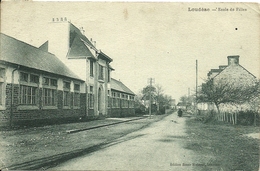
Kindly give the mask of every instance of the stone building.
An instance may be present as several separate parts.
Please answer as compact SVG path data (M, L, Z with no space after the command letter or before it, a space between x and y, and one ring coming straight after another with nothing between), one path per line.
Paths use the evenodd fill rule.
M255 76L242 66L239 63L239 57L240 56L237 55L233 56L229 56L227 57L228 61L228 65L223 65L219 66L219 69L211 69L207 75L208 76L208 80L212 80L214 85L215 84L226 84L230 86L239 87L244 87L253 85L256 83L257 79ZM199 103L198 105L198 109L201 110L214 110L216 109L214 105L209 103ZM235 106L227 104L223 104L220 106L221 110L228 111L238 110L238 106L235 107ZM244 110L248 109L248 105L240 105L240 109Z

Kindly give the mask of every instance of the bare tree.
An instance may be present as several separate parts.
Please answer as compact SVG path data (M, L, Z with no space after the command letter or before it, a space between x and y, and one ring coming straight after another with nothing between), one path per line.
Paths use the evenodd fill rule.
M233 84L229 82L220 81L214 84L213 80L209 80L205 82L207 83L202 84L202 86L198 92L198 94L197 98L198 102L209 102L214 103L218 111L219 114L220 112L219 108L220 104L237 104L252 103L252 101L258 97L259 97L259 81L256 81L254 84L250 85L245 85L247 84L241 85Z

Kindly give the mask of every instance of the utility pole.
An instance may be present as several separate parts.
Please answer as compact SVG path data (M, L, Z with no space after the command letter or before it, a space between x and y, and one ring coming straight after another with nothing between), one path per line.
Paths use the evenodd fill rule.
M151 91L152 85L154 82L154 78L150 78L148 79L149 85L149 115L151 119L151 110L152 104Z
M197 94L198 80L198 60L196 60L196 93L195 106L195 113L197 116Z

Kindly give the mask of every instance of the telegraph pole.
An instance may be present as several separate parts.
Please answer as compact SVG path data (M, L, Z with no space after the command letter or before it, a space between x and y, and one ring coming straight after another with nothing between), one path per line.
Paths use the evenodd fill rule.
M154 78L150 78L148 79L149 85L149 115L151 119L151 110L152 104L151 91L152 85L154 82Z
M196 60L196 93L195 106L195 114L197 114L197 94L198 80L198 60Z

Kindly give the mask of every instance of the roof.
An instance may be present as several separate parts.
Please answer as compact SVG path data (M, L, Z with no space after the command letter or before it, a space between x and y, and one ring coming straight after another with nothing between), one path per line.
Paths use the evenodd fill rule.
M254 78L256 78L256 76L255 76L250 72L242 66L240 64L236 64L234 65L230 65L226 67L218 73L218 74L213 77L213 79L217 77L225 71L231 68L235 68L233 67L237 68L240 68L250 75Z
M89 46L95 49L95 47L87 37L81 33L81 31L75 26L71 23L70 24L70 29L69 27L70 31L70 43L72 43L74 38L75 38L75 35L79 36L79 38L84 40Z
M47 41L38 48L41 49L43 51L48 52L48 41Z
M118 91L123 92L134 95L134 93L120 81L119 81L115 79L111 78L111 83L110 81L111 89Z
M208 72L207 76L209 76L213 73L218 73L222 71L222 69L212 69Z
M103 52L100 50L98 56L98 58L100 58L108 61L111 62L114 60L108 56Z
M75 74L53 54L46 52L38 48L21 41L1 33L1 43L0 47L1 53L1 58L0 60L6 62L23 66L34 69L56 74L83 81Z
M75 58L84 57L90 57L94 58L94 56L89 49L80 38L80 36L76 34L75 33L72 43L71 43L69 51L67 55L68 58L73 58L77 57Z
M96 49L96 48L88 38L83 34L81 32L78 28L71 23L70 24L70 45L69 43L70 49L67 56L70 58L87 57L95 58L93 54L91 53L90 49L92 49L98 54L98 58L101 58L106 60L110 62L113 61L110 57L100 50Z

